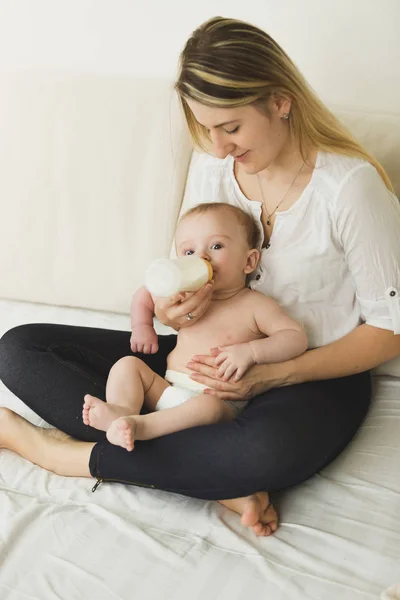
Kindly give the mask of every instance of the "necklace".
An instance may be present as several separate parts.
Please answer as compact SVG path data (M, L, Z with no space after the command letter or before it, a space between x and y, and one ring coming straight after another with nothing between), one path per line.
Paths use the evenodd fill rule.
M275 213L284 200L291 189L304 166L305 163L304 160L299 170L295 176L291 184L287 190L282 198L271 213L268 213L265 204L265 199L262 187L261 186L258 173L257 174L257 179L262 199L262 206L267 214L267 225L270 226L271 224L271 218Z

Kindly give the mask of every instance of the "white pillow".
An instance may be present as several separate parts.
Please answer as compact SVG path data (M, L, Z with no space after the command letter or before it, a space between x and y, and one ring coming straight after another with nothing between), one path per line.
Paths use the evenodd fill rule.
M400 378L400 357L397 357L380 365L372 370L372 375L387 375Z

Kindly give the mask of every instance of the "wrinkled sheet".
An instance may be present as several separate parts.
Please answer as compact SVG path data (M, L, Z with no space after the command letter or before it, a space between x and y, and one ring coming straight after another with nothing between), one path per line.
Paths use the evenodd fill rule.
M279 531L271 538L257 538L253 533L242 528L236 515L217 503L127 485L103 483L94 494L90 491L95 480L82 478L66 478L47 472L5 449L0 449L0 600L126 600L181 599L242 600L267 598L271 600L371 600L385 597L383 591L400 581L400 380L388 377L374 377L374 401L367 418L351 445L329 467L302 484L273 497L281 519ZM0 301L0 334L10 327L27 322L54 322L129 329L129 316L7 301ZM1 385L0 405L12 408L36 424L47 425Z

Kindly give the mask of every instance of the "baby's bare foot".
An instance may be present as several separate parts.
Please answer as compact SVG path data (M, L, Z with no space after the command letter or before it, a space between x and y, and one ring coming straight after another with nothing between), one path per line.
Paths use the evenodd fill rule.
M129 411L128 409L115 404L107 403L96 397L89 395L85 395L82 416L84 424L103 431L107 431L112 422L120 416L128 415Z
M113 421L107 431L106 437L112 444L119 445L129 451L133 451L136 430L137 426L137 422L135 416L123 416Z
M219 502L234 511L241 515L241 523L245 526L251 528L259 536L268 536L274 533L278 527L278 516L273 506L269 501L269 496L267 492L260 492L246 497L220 501Z

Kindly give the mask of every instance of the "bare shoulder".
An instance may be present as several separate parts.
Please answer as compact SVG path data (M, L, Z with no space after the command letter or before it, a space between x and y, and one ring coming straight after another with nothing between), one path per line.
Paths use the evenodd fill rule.
M245 288L243 296L243 302L246 302L247 305L252 307L254 312L259 309L266 310L270 310L279 308L279 304L275 299L255 290L249 288Z

